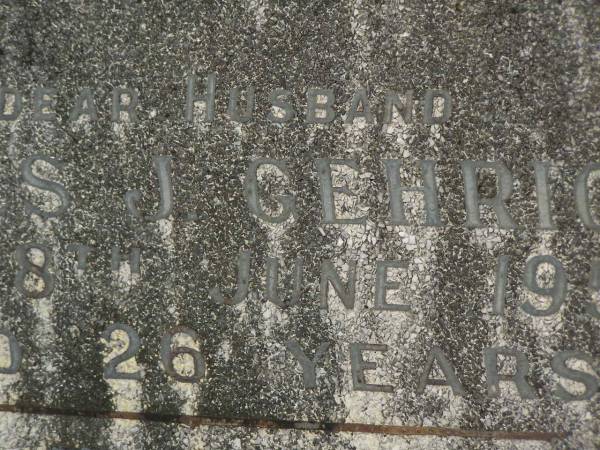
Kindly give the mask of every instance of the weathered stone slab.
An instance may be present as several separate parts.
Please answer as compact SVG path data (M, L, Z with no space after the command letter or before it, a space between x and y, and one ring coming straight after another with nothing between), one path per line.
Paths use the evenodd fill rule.
M600 191L600 14L596 2L431 2L397 1L383 2L119 2L4 2L0 7L0 431L2 448L595 448L600 447Z

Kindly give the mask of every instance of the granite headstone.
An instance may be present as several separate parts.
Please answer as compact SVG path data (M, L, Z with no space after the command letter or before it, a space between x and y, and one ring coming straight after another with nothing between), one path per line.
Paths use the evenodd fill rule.
M222 448L444 448L600 448L600 4L596 1L439 0L333 1L4 0L0 5L0 448L139 449Z

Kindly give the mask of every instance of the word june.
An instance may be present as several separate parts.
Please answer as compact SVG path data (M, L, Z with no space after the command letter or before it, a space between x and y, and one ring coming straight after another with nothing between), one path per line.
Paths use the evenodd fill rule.
M538 308L528 300L519 307L530 316L549 316L559 313L567 297L568 285L567 273L564 266L556 257L549 255L536 255L527 259L522 277L522 286L533 294L551 301L544 307ZM26 298L49 298L54 290L55 276L49 269L53 256L50 248L39 243L30 243L17 246L15 254L18 268L15 278L15 288ZM345 274L338 270L334 261L326 259L321 262L319 293L321 309L328 310L329 290L331 286L346 309L354 310L358 281L358 260L350 260L346 262L347 269ZM409 261L403 260L376 261L374 309L391 312L411 312L411 306L407 304L388 303L388 292L402 290L401 282L389 279L392 271L401 271L411 277ZM279 284L280 258L266 257L265 277L266 281L264 298L279 307L286 308L296 305L301 301L304 268L302 257L296 258L293 273L291 300L284 300L280 294ZM237 262L237 285L232 296L226 296L220 286L214 286L207 292L214 303L223 305L237 305L245 301L250 292L251 266L251 251L241 250ZM492 314L502 316L505 312L505 300L507 291L510 260L509 255L500 255L497 259L495 292L491 303ZM83 244L71 244L68 248L76 254L78 270L86 270L88 257L93 249ZM600 290L600 259L593 258L590 264L589 288L591 292ZM131 273L139 276L141 272L142 248L130 248L129 263ZM121 262L120 247L114 246L111 253L111 268L114 273L119 270ZM600 319L600 310L590 299L584 306L587 314L596 319ZM548 272L547 267L551 268L552 279L541 283L537 276ZM33 250L43 256L43 262L34 261L32 257ZM42 283L27 283L32 276L39 279Z

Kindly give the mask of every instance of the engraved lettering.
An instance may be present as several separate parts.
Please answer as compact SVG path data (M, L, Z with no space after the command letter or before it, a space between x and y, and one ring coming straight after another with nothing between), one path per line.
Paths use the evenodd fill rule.
M580 174L577 177L575 184L575 190L576 208L579 216L586 227L596 231L600 230L600 223L596 222L593 217L590 208L590 203L588 182L591 174L600 171L600 163L589 163L584 168Z
M342 301L346 309L354 309L356 287L356 271L357 261L349 261L347 275L348 280L345 286L332 261L328 260L323 260L321 268L320 289L321 305L321 309L328 309L328 305L329 283L333 286L336 293Z
M354 94L345 121L346 124L353 124L356 117L364 118L366 122L370 124L373 123L373 116L370 110L367 91L363 88L364 89L358 89Z
M160 200L159 211L155 214L144 219L154 221L168 218L172 212L173 206L173 191L171 179L171 156L155 156L153 159L153 165L157 173L159 181L159 186ZM142 193L138 190L130 190L125 195L125 202L128 209L133 216L137 218L143 218L136 205L141 199Z
M557 397L565 401L578 401L591 399L594 394L598 393L600 386L598 379L592 375L582 371L569 368L566 364L568 360L574 359L584 361L590 366L594 368L594 362L592 356L582 352L569 350L558 352L553 358L551 362L551 369L558 375L567 379L584 385L585 389L583 393L579 394L574 394L568 391L559 383L553 393Z
M137 247L131 247L129 254L129 259L130 273L135 274L140 274L141 256L141 249ZM119 246L116 245L112 247L111 256L111 268L112 272L119 272L122 258Z
M506 296L506 290L508 282L508 272L510 260L510 257L506 255L500 255L497 260L496 273L496 277L494 302L492 306L492 314L502 316L504 316Z
M33 166L35 162L42 161L53 166L59 170L64 167L64 163L52 157L41 155L34 155L22 161L20 168L22 178L25 182L33 187L51 192L59 197L61 204L55 211L44 211L37 207L27 200L25 200L25 210L27 214L35 214L39 216L44 220L61 216L69 207L71 202L71 198L64 186L56 182L37 177L33 172Z
M326 124L332 122L335 118L336 114L333 108L335 97L333 89L320 89L312 88L307 90L307 106L306 123L313 123ZM323 112L325 116L317 116L317 111ZM321 97L325 97L325 101L322 101Z
M401 113L404 123L412 123L413 107L413 90L408 90L404 95L404 103L401 102L397 92L391 91L387 91L385 94L385 101L383 121L384 124L388 124L392 123L394 113L394 109L400 113Z
M280 223L284 222L293 214L295 214L295 197L292 195L275 195L282 210L281 214L275 216L271 216L264 211L260 203L258 182L257 177L257 172L260 166L265 165L275 166L286 178L290 178L289 172L285 161L272 159L262 158L251 162L247 171L244 181L244 194L246 198L249 209L254 215L266 222L273 223Z
M465 390L457 377L453 366L444 353L439 347L434 346L429 354L417 388L418 394L423 394L427 385L446 386L450 386L454 394L455 395L460 396L465 395ZM445 379L436 379L428 378L432 370L434 363L436 363L444 375Z
M301 366L303 373L303 381L305 389L312 389L317 387L316 380L316 364L321 361L329 347L329 343L325 342L321 343L315 352L313 358L311 359L307 356L297 342L293 340L289 340L286 344L287 349L291 353Z
M436 90L428 89L426 92L424 102L424 111L423 115L425 124L433 125L434 124L441 124L449 120L452 109L452 101L449 92L445 90ZM434 115L435 109L435 105L434 103L436 98L443 98L443 109L441 115Z
M435 161L425 160L419 162L421 169L423 180L423 187L403 187L400 180L400 176L399 172L401 161L397 159L387 159L383 161L388 182L390 205L392 219L392 223L396 225L410 225L406 217L404 206L403 197L403 192L415 192L422 193L425 203L426 226L442 226L438 202L437 187L435 179Z
M338 159L316 159L316 165L320 179L320 188L323 212L323 223L332 224L366 224L366 217L348 218L337 218L335 208L335 195L336 193L348 196L355 196L355 194L349 189L347 185L341 186L333 186L331 169L331 165L343 165L358 170L356 162L352 160Z
M47 112L46 109L53 109L57 101L53 98L56 94L56 89L52 88L46 88L38 87L34 89L33 100L33 120L38 121L52 121L56 120L56 113L53 111Z
M120 323L116 323L109 326L102 334L102 338L108 342L111 342L112 334L116 331L121 331L127 334L127 347L124 352L117 355L107 362L103 374L105 379L142 380L142 372L139 370L135 372L120 372L116 369L118 365L134 357L140 349L141 343L139 336L133 328L125 324Z
M367 384L364 371L370 370L374 370L378 367L376 363L369 361L364 361L362 352L366 351L373 352L385 352L389 349L387 345L377 344L372 344L354 343L350 345L351 351L351 365L353 384L353 389L357 391L382 392L393 393L393 385Z
M401 286L399 282L395 281L389 281L387 277L388 269L408 269L408 263L401 261L396 260L392 261L377 261L376 278L375 305L374 309L378 310L397 311L410 311L410 305L387 303L386 296L388 290L398 290Z
M270 100L272 107L267 116L268 120L274 123L285 123L291 121L296 117L296 113L291 102L287 99L293 94L289 91L284 89L276 89L270 93ZM283 117L274 114L273 109L276 108L283 111Z
M594 258L590 264L590 276L589 285L590 289L597 293L600 291L600 259ZM584 302L584 307L587 314L596 319L600 319L600 306L595 305L593 301Z
M125 88L113 88L112 111L112 121L119 123L121 122L121 113L123 112L127 113L129 123L130 122L135 122L137 118L136 108L138 104L138 94L135 89ZM125 96L129 99L127 103L123 103L123 96Z
M499 381L509 381L514 382L521 398L528 399L533 399L537 398L536 392L526 379L529 371L529 364L525 354L517 350L511 349L504 347L493 347L484 349L484 361L486 372L487 392L489 397L498 397L500 394ZM516 364L516 371L512 374L500 374L498 366L498 355L515 358Z
M232 121L243 123L249 122L252 118L255 107L255 92L254 87L250 86L245 93L246 107L242 110L240 106L241 90L237 87L230 90L229 97L228 113Z
M85 271L87 267L87 258L92 249L91 247L83 244L69 244L68 251L76 252L77 258L77 269L81 271Z
M215 116L215 104L216 82L216 73L212 73L207 76L206 85L207 92L203 95L195 95L195 87L196 79L194 75L187 76L187 87L186 104L185 117L188 122L194 122L194 108L195 102L205 102L205 122L210 122L214 120Z
M8 341L10 358L10 365L7 367L0 367L0 374L16 374L19 370L21 366L22 360L22 350L15 336L9 331L5 329L0 329L0 334L6 337Z
M18 90L12 88L6 87L0 87L0 120L3 121L16 120L21 112L22 110L22 96ZM9 103L7 99L8 95L12 97L12 107L11 112L7 112L7 107Z
M506 206L506 202L511 197L513 186L512 176L510 172L502 162L477 161L466 160L461 163L465 187L465 206L467 213L467 226L473 228L479 228L483 227L480 218L480 205L486 205L492 207L495 211L500 228L507 229L514 229L516 226ZM491 198L481 198L478 190L477 173L477 169L491 169L497 174L497 192L495 197Z
M76 97L74 105L70 113L70 121L77 121L82 115L86 115L89 117L89 121L97 121L97 109L94 100L94 96L92 90L89 88L82 88L78 96Z
M281 307L288 307L297 304L300 299L302 292L303 264L303 259L300 257L296 258L295 263L293 291L292 290L291 300L287 302L281 299L278 293L278 288L279 258L267 257L266 294L266 298L273 303Z
M179 334L186 334L191 337L194 341L199 342L199 335L193 330L184 326L178 326L168 331L161 341L160 353L165 372L179 382L192 383L198 382L205 377L206 369L206 363L200 351L189 347L181 346L173 347L173 341L175 336ZM193 359L194 371L192 375L185 375L178 372L174 366L174 360L179 355L188 355Z
M552 217L551 193L548 185L549 183L549 179L550 163L541 161L534 161L533 163L535 176L536 188L536 193L539 215L539 229L546 230L553 230L557 229Z
M526 288L536 294L552 298L552 303L545 309L537 309L528 301L520 306L524 311L533 316L546 316L554 314L558 312L566 297L567 287L567 281L565 269L560 261L553 256L545 255L533 257L527 261L524 274L524 284ZM537 277L538 270L542 264L548 264L552 266L554 270L554 281L552 287L543 287L538 284Z
M19 245L16 249L16 257L17 263L20 268L17 272L15 279L15 285L18 291L27 297L35 299L49 297L53 291L54 285L54 277L47 269L52 257L51 251L48 247L35 243ZM43 282L43 288L40 290L28 288L25 283L27 274L32 274ZM30 260L29 251L34 250L42 253L43 257L43 261L40 265Z
M225 298L222 293L220 288L216 286L209 290L209 297L217 304L236 305L244 301L248 295L249 285L251 252L247 251L241 251L238 258L237 287L235 294L232 298Z

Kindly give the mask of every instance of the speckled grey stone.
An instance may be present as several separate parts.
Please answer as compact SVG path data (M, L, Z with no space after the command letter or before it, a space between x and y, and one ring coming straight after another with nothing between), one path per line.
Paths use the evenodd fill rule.
M22 111L15 120L0 120L0 327L11 331L24 351L18 374L0 374L0 402L22 412L0 412L0 448L218 448L600 448L600 395L569 403L553 395L559 383L574 394L583 389L552 372L551 360L558 351L576 350L590 356L591 363L576 366L596 379L600 377L600 319L589 312L600 307L598 286L590 285L592 259L600 257L599 232L585 227L575 205L574 184L584 165L600 161L600 4L594 0L534 1L267 1L4 0L0 5L0 87L16 88L23 96ZM113 411L165 415L436 427L484 431L556 432L565 436L547 441L318 432L177 424L75 416L76 411L103 414ZM485 228L467 228L462 160L502 161L513 176L513 191L507 205L518 228L502 230L489 210L481 214ZM401 180L408 186L422 185L419 161L434 160L442 227L424 227L423 202L407 195L409 225L392 225L383 159L401 159ZM534 255L554 255L565 268L568 292L558 313L543 317L528 315L520 305L528 301L545 308L522 284L526 262ZM512 383L502 383L498 397L489 396L483 350L489 346L518 349L529 361L528 379L537 399L521 399ZM161 339L176 325L195 330L198 339L182 338L175 344L200 349L207 373L198 383L181 383L166 374L160 359ZM260 174L261 206L277 212L276 195L295 195L295 214L280 224L268 224L252 213L244 196L244 177L251 161L260 158L286 160L288 177L275 170ZM354 160L358 169L335 172L336 184L347 181L356 198L339 201L339 215L367 218L364 224L324 224L317 158ZM141 380L107 380L103 375L109 354L102 332L113 323L125 323L140 335L140 351L119 371L141 373ZM54 290L47 296L24 295L19 285L41 290L39 278L18 279L17 246L30 243L47 246ZM327 310L321 308L320 277L324 260L331 260L344 279L356 260L357 279L354 308L348 311L330 286ZM429 386L417 393L422 370L433 347L441 349L452 364L466 394L456 397L449 387ZM60 210L65 198L26 184L19 167L32 155L44 155L64 165L36 163L33 173L66 187L70 205L58 218L31 214L28 203L48 212ZM378 368L365 372L368 383L393 386L393 393L354 391L350 347L354 343L387 345L387 353L364 353ZM410 306L406 312L375 308L376 261L406 260L408 268L389 278L401 286L387 301ZM195 109L193 122L186 121L186 79L194 74L199 95L210 72L216 74L215 121L202 122L202 109ZM266 267L269 257L280 257L279 295L288 302L292 296L295 259L303 259L303 279L298 303L283 309L266 299ZM550 162L554 230L540 230L533 161ZM306 123L307 91L312 88L333 89L337 117L329 124ZM316 389L304 389L302 369L285 346L288 340L296 340L311 358L322 342L331 343L316 369ZM219 285L225 298L233 296L239 252L250 251L249 294L239 305L217 304L210 290ZM423 99L431 88L450 92L453 110L447 122L435 126L423 122ZM414 120L382 124L387 90L414 93ZM161 205L155 157L169 156L174 203L166 218L156 216ZM114 87L137 90L136 121L112 122ZM240 87L242 109L250 86L255 89L255 113L244 124L230 120L229 90ZM271 91L285 88L296 113L292 120L278 125L269 120ZM55 88L55 121L35 121L34 96L37 87ZM356 90L366 89L374 122L343 123ZM494 315L496 267L500 255L509 256L504 315ZM75 99L84 87L93 92L98 121L70 120ZM486 172L477 186L482 196L496 194L495 178ZM600 217L600 184L592 176L590 208ZM125 193L137 189L141 193L134 216L126 207ZM73 243L91 247L85 265L79 266ZM140 248L139 274L128 260L131 248Z

